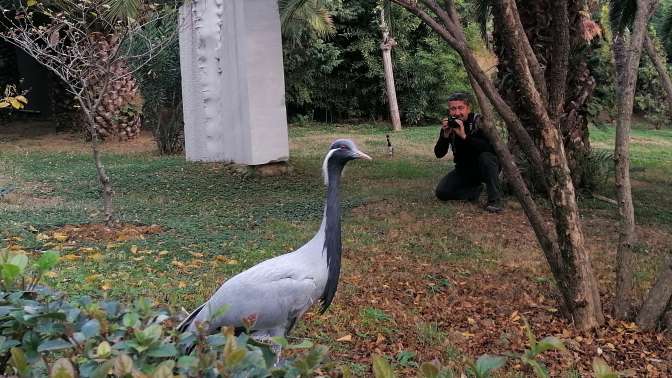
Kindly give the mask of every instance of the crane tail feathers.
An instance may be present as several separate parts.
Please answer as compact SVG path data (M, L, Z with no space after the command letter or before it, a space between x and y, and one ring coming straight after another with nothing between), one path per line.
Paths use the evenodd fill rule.
M189 327L193 321L194 319L200 312L204 307L206 303L204 303L201 305L193 311L179 324L177 328L179 332L185 332Z

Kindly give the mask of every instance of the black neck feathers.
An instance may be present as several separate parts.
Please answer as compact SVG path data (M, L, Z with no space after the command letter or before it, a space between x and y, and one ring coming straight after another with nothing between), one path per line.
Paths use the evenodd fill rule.
M339 189L340 182L343 165L336 162L329 162L327 166L328 187L327 190L325 217L325 242L324 247L327 254L328 276L327 282L321 298L322 302L321 312L326 311L333 299L336 292L340 274L341 260L341 215Z

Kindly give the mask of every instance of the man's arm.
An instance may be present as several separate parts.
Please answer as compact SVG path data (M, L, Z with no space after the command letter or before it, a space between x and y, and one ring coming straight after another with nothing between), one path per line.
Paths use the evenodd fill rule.
M451 144L450 133L446 136L444 133L443 127L440 131L438 139L436 144L434 148L435 155L437 158L441 158L445 156L449 149Z

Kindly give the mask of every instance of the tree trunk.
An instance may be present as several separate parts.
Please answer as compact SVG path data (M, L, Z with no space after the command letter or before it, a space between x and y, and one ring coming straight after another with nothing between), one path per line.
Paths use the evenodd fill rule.
M395 40L389 36L389 31L386 24L384 12L384 8L381 8L381 21L382 41L380 46L382 53L387 98L389 107L391 123L394 131L401 131L401 124L394 80L393 67L391 55L392 48L396 46Z
M666 99L669 113L672 114L672 80L665 64L656 50L651 36L647 33L644 37L644 46L650 59L651 60L659 75L661 84L666 95Z
M657 279L653 287L649 292L646 300L642 306L639 312L636 320L638 325L643 329L647 330L654 329L668 307L672 296L672 258L668 258Z
M98 133L93 115L93 110L100 101L103 96L98 96L98 100L94 102L87 101L78 96L78 100L81 106L85 117L88 130L91 135L91 146L94 162L96 169L98 180L101 186L101 192L103 200L104 223L109 227L114 226L114 214L112 202L113 191L110 178L107 173L101 158L99 147L99 138ZM108 83L104 83L101 93L104 93Z
M622 87L618 90L618 113L614 156L617 197L619 204L619 238L617 250L617 271L616 294L614 306L614 316L620 319L628 319L633 303L633 292L632 269L634 258L632 250L636 241L634 210L632 198L630 176L629 142L635 90L643 42L648 21L657 1L638 0L636 13L629 41L625 45L625 54L622 58L615 49L615 58L617 62L617 70L623 67L623 71L617 71L617 83ZM625 59L625 64L617 59Z
M582 187L583 172L581 163L591 150L585 108L593 93L596 84L587 63L589 41L579 32L570 33L569 30L580 30L585 20L583 1L571 1L569 7L566 2L551 0L517 0L517 11L514 15L514 21L527 37L521 41L535 85L548 108L549 114L554 123L559 124L566 156L575 188ZM498 17L495 13L494 22L495 52L498 57L498 75L503 96L507 102L514 110L534 139L539 142L539 128L526 100L520 96L520 90L516 82L517 74L513 66L511 49L505 47L505 41L511 37L504 29ZM536 185L536 176L527 174L528 181ZM572 51L572 59L568 59L567 51ZM509 141L514 149L515 143Z

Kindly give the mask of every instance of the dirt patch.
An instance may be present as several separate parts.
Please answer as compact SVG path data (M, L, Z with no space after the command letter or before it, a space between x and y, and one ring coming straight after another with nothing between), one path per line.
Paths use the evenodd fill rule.
M53 123L45 121L18 121L0 126L0 148L6 151L19 152L41 151L52 152L90 152L90 147L83 132L56 132ZM147 153L156 151L156 144L150 131L144 130L135 139L128 141L122 141L111 138L100 145L103 152L120 154L127 153Z
M664 140L642 137L633 137L635 136L631 137L631 143L635 143L639 145L657 146L664 147L672 147L672 142Z
M121 241L126 241L143 239L148 235L154 235L159 234L164 231L159 225L141 225L123 224L113 227L109 227L103 224L82 224L80 225L68 225L55 229L51 230L46 234L50 237L59 241L94 241L98 242Z

